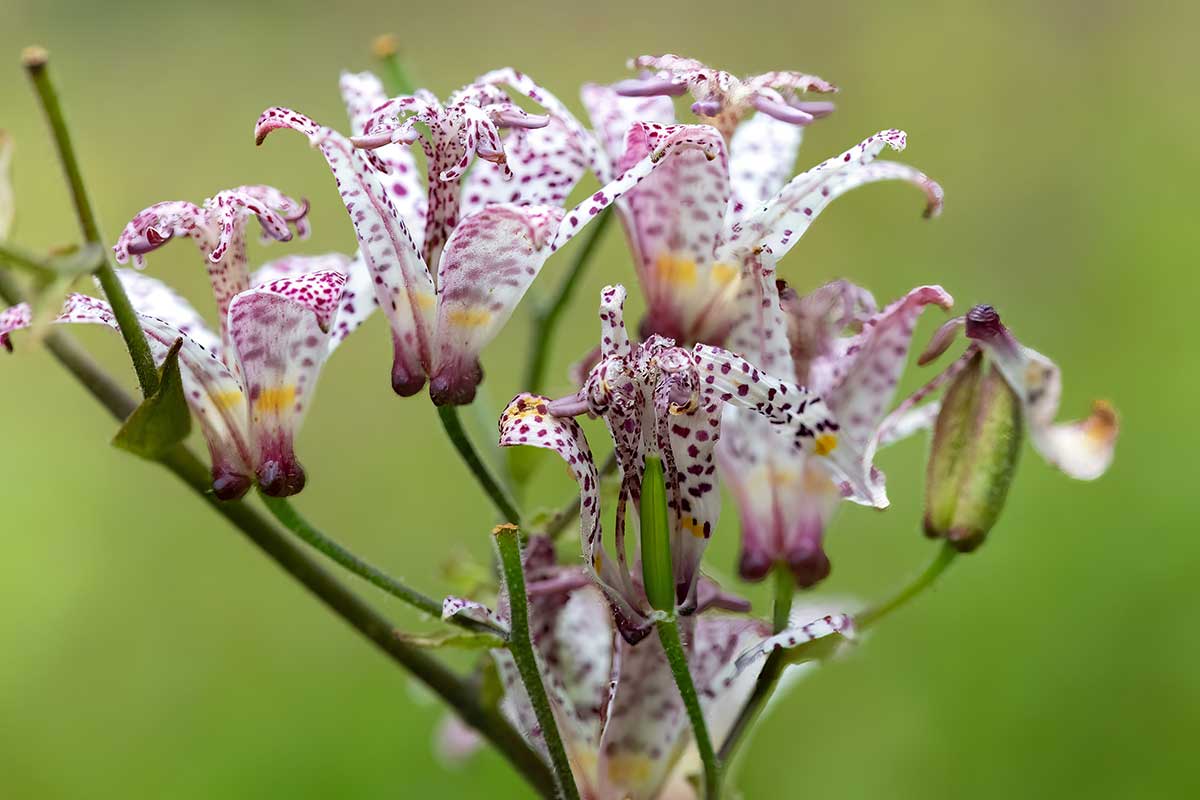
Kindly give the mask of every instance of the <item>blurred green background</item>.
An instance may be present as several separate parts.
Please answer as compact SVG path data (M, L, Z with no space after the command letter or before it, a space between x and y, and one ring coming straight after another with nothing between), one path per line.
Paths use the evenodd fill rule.
M1096 484L1070 482L1027 450L1007 511L988 544L843 660L809 675L763 724L742 767L745 797L1200 797L1195 751L1200 741L1200 541L1195 508L1197 228L1200 4L1097 2L798 3L756 10L748 3L448 3L312 2L103 3L5 0L0 28L0 124L17 138L18 241L36 249L75 241L78 234L44 128L17 61L22 45L47 45L109 241L134 212L158 199L201 199L231 184L265 182L313 200L314 238L253 255L353 249L353 235L322 160L295 137L253 147L251 127L261 108L284 103L344 129L336 82L340 68L368 68L371 37L396 31L418 82L443 94L493 66L526 69L576 108L580 82L623 78L627 56L677 51L741 73L788 68L811 70L842 86L837 114L810 129L799 166L815 163L885 126L908 130L907 159L944 183L946 215L930 224L919 220L920 200L907 186L870 187L837 202L783 264L783 274L800 289L848 275L887 300L919 282L942 282L964 307L988 300L1025 342L1055 357L1065 370L1064 415L1081 416L1094 396L1110 398L1123 415L1116 465ZM106 446L115 425L44 353L19 338L17 355L0 359L0 795L7 797L524 797L523 785L499 758L485 752L466 769L437 763L430 735L442 714L433 701L164 473ZM456 557L486 558L491 512L445 441L424 398L401 401L388 390L389 340L379 316L332 359L298 445L311 481L297 505L361 552L434 594L448 588L441 566ZM919 535L924 441L910 441L883 454L894 505L885 515L846 507L829 534L834 573L819 595L873 598L887 593L928 559L932 546ZM621 237L610 235L555 351L555 391L568 391L564 366L595 341L594 294L604 282L633 280ZM492 418L517 386L528 321L521 312L486 357ZM177 244L152 257L149 269L206 304L205 272L194 248ZM737 517L729 503L708 562L719 575L733 572ZM557 505L572 485L547 461L528 506ZM80 336L133 386L116 337L87 329ZM409 629L428 626L405 609L372 595ZM550 287L560 255L534 290Z

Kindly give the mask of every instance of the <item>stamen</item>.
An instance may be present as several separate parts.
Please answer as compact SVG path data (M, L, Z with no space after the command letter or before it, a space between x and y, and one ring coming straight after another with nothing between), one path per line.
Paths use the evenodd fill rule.
M835 109L835 103L828 101L791 101L789 105L812 116L815 120L830 115Z
M670 96L675 97L683 95L687 90L687 84L679 83L669 78L660 78L648 77L622 80L612 85L612 89L619 95L630 97Z
M709 99L695 102L691 107L692 112L698 116L711 117L716 117L721 113L722 107L722 103L718 100Z
M574 417L589 412L589 403L582 393L578 393L552 401L548 405L548 410L553 416L562 417Z
M350 137L351 143L356 147L362 149L374 149L382 147L392 142L392 131L387 131L374 134Z
M970 310L966 316L966 334L969 339L987 339L1002 333L1004 329L997 311L991 305L977 305Z
M798 125L808 125L816 118L811 114L801 109L758 95L753 98L752 105L759 111L786 123Z
M529 129L545 128L550 122L550 115L541 115L529 114L519 110L507 109L494 113L493 118L494 123L501 127Z

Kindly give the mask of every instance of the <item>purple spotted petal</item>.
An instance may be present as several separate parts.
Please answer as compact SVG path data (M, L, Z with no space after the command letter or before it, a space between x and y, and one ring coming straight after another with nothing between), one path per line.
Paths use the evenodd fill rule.
M371 158L383 165L386 175L377 178L388 192L392 201L415 241L422 242L424 237L427 197L412 149L402 144L390 143L371 152ZM355 73L343 72L340 78L339 85L349 118L352 136L364 135L376 109L385 104L388 99L380 79L370 72Z
M436 296L432 278L391 197L380 182L380 177L346 138L331 129L320 127L308 117L287 109L271 108L264 112L256 127L256 140L260 142L273 130L287 127L302 133L322 152L335 176L341 196L354 226L362 257L370 269L378 302L391 323L394 343L393 388L404 396L415 394L423 385L432 361L433 318Z
M904 180L920 187L927 196L926 216L934 216L940 211L942 199L941 188L924 174L908 166L891 162L875 162L875 158L886 147L903 150L906 143L905 133L897 130L885 130L868 138L855 147L838 156L827 160L793 179L771 199L745 215L733 226L730 240L721 248L722 258L733 260L739 254L761 247L768 247L777 258L782 258L798 240L811 223L833 199L858 186L882 180Z
M756 115L738 127L730 142L729 167L733 196L727 219L728 223L738 222L744 214L768 201L787 183L792 174L797 154L803 138L803 128L777 121L765 115Z
M486 161L476 165L464 182L461 213L464 218L490 204L507 203L522 205L549 205L562 206L571 191L588 167L588 155L580 140L557 118L551 118L548 125L539 129L514 131L505 138L506 164L513 176L506 180L502 166Z
M286 496L302 490L306 476L293 451L293 438L310 404L319 372L329 351L330 328L337 313L346 276L342 272L329 270L291 278L281 278L237 295L230 305L229 318L231 335L244 378L249 410L249 430L254 450L257 478L264 492L274 496Z
M669 98L661 96L643 97L624 97L611 87L594 84L585 84L581 92L582 100L594 127L596 135L609 166L621 162L625 152L627 133L634 124L640 122L668 125L675 122L674 107ZM603 180L611 176L611 172L601 175Z

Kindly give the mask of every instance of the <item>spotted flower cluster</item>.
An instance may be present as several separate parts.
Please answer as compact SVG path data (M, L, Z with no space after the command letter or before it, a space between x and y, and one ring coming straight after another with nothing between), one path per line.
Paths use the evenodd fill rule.
M941 356L964 331L966 351L916 393L895 401L921 314L952 309L953 297L939 285L919 285L881 308L869 291L846 279L817 286L781 276L780 264L831 201L857 187L894 179L918 189L926 218L942 211L943 189L923 171L879 156L906 148L906 133L886 127L798 175L793 170L805 127L833 112L833 84L813 75L784 71L742 78L677 55L634 58L635 77L581 90L590 126L529 76L510 68L487 73L442 100L425 90L390 98L371 73L341 75L350 128L345 134L290 108L268 107L254 126L258 144L280 128L299 132L328 164L358 243L355 254L288 255L250 271L246 225L255 218L265 240L283 242L306 236L309 205L268 186L248 185L217 192L202 203L161 201L135 214L113 247L121 281L158 363L177 351L185 398L211 453L213 493L222 501L240 498L254 486L272 498L296 494L307 480L293 447L325 360L379 308L394 342L390 386L402 397L427 389L435 405L468 405L482 380L481 352L495 339L551 256L605 211L623 224L645 313L635 326L626 325L627 288L613 283L600 292L598 346L577 363L574 391L557 398L522 391L499 414L499 445L551 450L564 461L578 486L579 552L560 553L547 535L528 538L523 564L532 643L579 794L592 800L693 797L699 754L665 643L650 635L664 621L679 624L686 659L711 739L719 748L745 711L768 654L789 652L796 663L827 655L856 637L855 609L810 607L770 626L704 573L704 553L718 530L722 486L735 498L741 537L738 577L755 582L774 572L806 590L830 575L824 533L841 502L887 508L886 476L874 461L880 448L930 427L973 457L945 456L936 469L950 512L927 516L926 531L971 550L996 518L960 520L980 502L1002 502L1014 448L1025 430L1044 459L1074 478L1097 479L1112 462L1117 430L1116 412L1103 402L1083 421L1058 423L1062 373L1047 357L1021 344L988 305L942 324L917 361L923 365ZM142 271L147 255L177 238L191 239L201 253L214 296L215 331L179 294ZM509 648L490 653L504 690L500 708L533 749L550 759L544 721ZM659 464L665 489L667 604L658 602L643 535L650 525L645 485ZM447 598L443 617L509 635L514 599L504 585L493 598ZM54 321L119 327L115 311L103 299L72 293ZM34 325L34 309L20 304L0 313L0 344L11 350L11 332ZM587 420L601 420L611 470L593 456ZM1005 459L986 459L990 433L1001 426ZM11 216L9 196L0 192L0 239ZM674 98L691 95L691 118L678 120ZM984 358L994 371L985 390L963 376L981 376ZM989 466L987 474L949 475L962 464ZM0 174L7 171L8 142L0 138Z

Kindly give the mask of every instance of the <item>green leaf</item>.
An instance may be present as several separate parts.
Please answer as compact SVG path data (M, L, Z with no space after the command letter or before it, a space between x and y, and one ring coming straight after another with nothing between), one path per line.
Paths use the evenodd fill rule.
M183 342L180 338L172 346L160 370L160 381L158 390L139 405L125 422L112 441L114 446L150 460L159 460L187 437L191 429L191 419L184 393L178 360L178 354Z
M397 633L398 637L409 644L426 649L446 649L475 650L503 648L507 645L500 637L486 633L451 632L424 635L414 634Z

